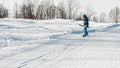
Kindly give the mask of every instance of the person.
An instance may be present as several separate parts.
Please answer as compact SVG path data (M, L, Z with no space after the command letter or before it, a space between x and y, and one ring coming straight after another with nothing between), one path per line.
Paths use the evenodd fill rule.
M83 31L83 35L81 36L85 37L88 36L88 32L87 29L89 26L88 18L85 13L83 16L83 24L84 28Z

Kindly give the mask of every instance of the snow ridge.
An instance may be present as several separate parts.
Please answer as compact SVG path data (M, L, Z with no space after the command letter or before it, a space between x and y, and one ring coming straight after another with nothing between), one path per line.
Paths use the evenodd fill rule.
M65 20L61 19L45 20L37 20L11 19L0 19L0 67L3 68L119 68L120 58L119 59L120 52L119 54L120 48L120 38L119 40L120 36L119 37L120 31L119 32L120 26L120 24L106 23L100 23L90 22L89 35L88 37L81 37L82 33L82 28L77 24L82 24L82 22L80 21Z

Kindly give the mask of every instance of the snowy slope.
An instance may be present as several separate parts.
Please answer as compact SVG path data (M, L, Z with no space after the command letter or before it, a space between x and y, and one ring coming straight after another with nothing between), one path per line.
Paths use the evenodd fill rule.
M106 23L100 23L90 22L89 35L90 36L85 38L81 37L82 33L82 28L77 24L81 24L83 23L79 21L65 20L60 19L48 20L33 20L15 19L0 19L0 68L120 68L120 38L119 34L120 34L119 28L120 30L120 24Z

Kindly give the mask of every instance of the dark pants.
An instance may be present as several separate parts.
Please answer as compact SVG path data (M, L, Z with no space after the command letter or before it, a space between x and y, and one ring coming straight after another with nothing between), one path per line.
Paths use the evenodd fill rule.
M87 30L88 26L84 26L83 32L83 36L87 36L88 35L88 31Z

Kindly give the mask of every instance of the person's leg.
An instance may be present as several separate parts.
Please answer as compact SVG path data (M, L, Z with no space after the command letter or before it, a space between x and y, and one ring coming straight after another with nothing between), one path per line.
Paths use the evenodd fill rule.
M84 27L83 32L83 36L86 36L86 27Z
M86 32L85 31L87 37L88 34L87 28L88 28L87 26L85 30Z
M83 37L87 36L88 34L86 25L83 30Z

